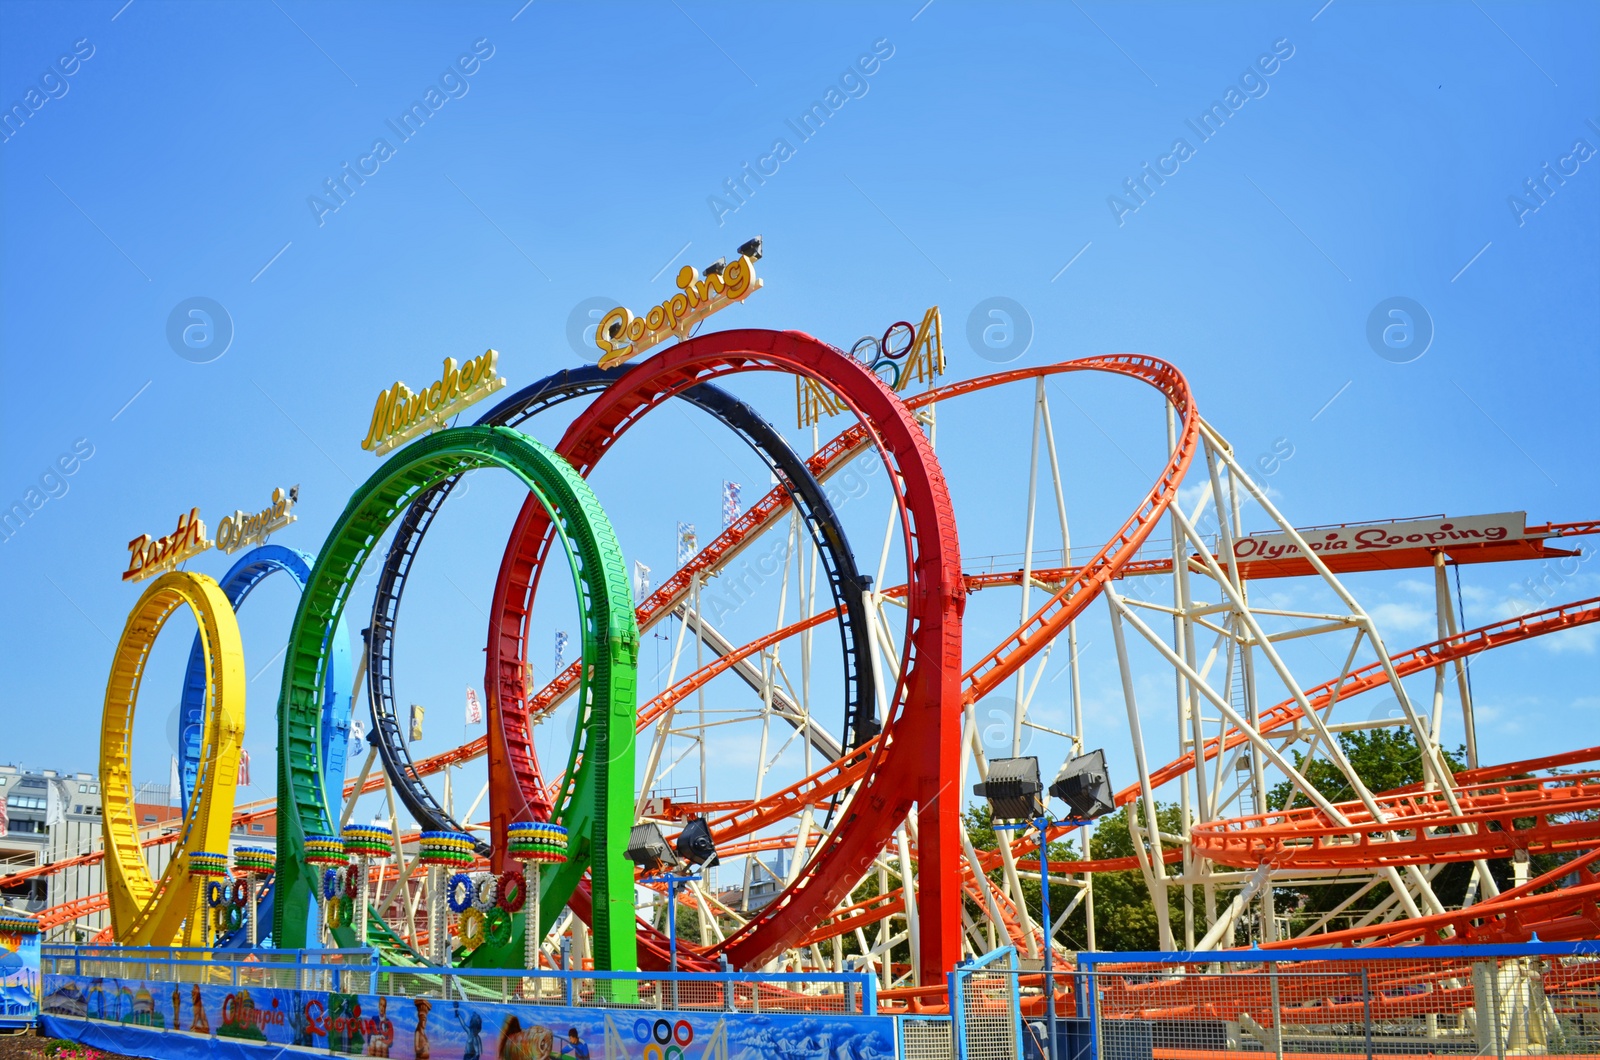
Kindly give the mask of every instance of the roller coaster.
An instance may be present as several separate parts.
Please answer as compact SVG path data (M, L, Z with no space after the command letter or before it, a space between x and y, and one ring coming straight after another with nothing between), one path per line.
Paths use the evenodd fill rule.
M1600 934L1599 746L1510 763L1481 762L1467 667L1476 655L1600 622L1600 598L1581 599L1462 630L1446 578L1452 566L1580 558L1565 542L1600 531L1595 520L1474 531L1471 519L1296 528L1209 421L1179 367L1153 356L1114 353L945 382L937 312L845 351L798 331L730 330L689 337L633 364L565 369L506 396L471 426L445 427L395 450L354 494L315 555L262 544L219 580L189 570L162 574L133 606L110 669L101 739L104 848L4 877L0 886L104 862L106 893L46 909L40 926L57 935L109 909L99 941L131 945L377 945L388 961L502 968L555 960L546 940L566 936L596 968L842 970L848 960L879 975L885 1005L915 1005L939 992L957 962L1008 943L1029 957L1081 907L1091 951L1097 944L1093 880L1104 872L1137 872L1150 894L1163 950L1587 938ZM414 758L400 717L396 657L401 604L426 535L463 476L477 469L508 471L527 488L491 589L485 650L486 736L441 754ZM633 426L674 398L708 416L756 454L776 484L653 590L635 601L615 529L587 477ZM976 846L961 813L967 791L1026 745L1067 761L1095 745L1129 747L1137 778L1114 795L1134 854L1090 859L1087 826L1056 825L1050 840L1076 839L1077 859L1062 858L1021 830ZM1157 396L1165 441L1155 478L1102 545L1074 550L1050 399L1078 376ZM1023 550L1014 562L963 563L955 501L936 452L938 414L986 391L1026 397L1032 424ZM184 605L200 620L181 696L182 823L144 833L135 823L128 751L144 665L164 621ZM301 587L279 691L277 799L236 807L233 784L243 723L243 652L235 613L260 579L283 571ZM698 913L699 937L676 943L636 910L641 879L625 849L639 822L678 831L702 821L724 865L745 858L742 900L690 883L678 901ZM708 749L707 689L745 702L736 720L760 728L754 792L664 791L669 748ZM790 536L771 630L738 644L705 613L701 593L759 541ZM750 372L780 373L828 392L848 426L804 455L729 383ZM1344 581L1356 573L1431 571L1438 638L1396 653ZM537 688L530 665L540 580L556 546L571 575L583 627L580 657ZM1397 726L1414 740L1421 780L1397 791L1372 791L1341 748L1341 734ZM880 470L890 498L880 555L854 550L828 481L860 462ZM271 817L278 827L271 869L244 877L250 932L219 914L231 829ZM488 771L486 821L458 820L429 786L430 777L482 758ZM794 643L809 668L814 635L833 625L841 655L830 696L789 678L780 653ZM1308 924L1277 915L1275 887L1359 884L1346 904ZM677 629L671 673L657 695L641 695L640 640L656 627ZM382 792L393 845L339 850L359 801ZM1085 726L1084 674L1115 673L1126 724ZM1147 702L1155 677L1172 688L1174 760L1152 760ZM533 734L561 711L573 717L571 750L559 774L540 764ZM980 594L1021 602L1002 635L974 643L969 609ZM374 757L349 779L345 755L353 706L366 691ZM364 564L378 571L358 664L352 667L349 610ZM1066 911L1041 925L1026 896L1042 877L1072 892ZM539 873L517 837L548 823L568 837ZM1472 866L1468 902L1450 909L1435 890L1439 871L1453 862ZM1465 737L1465 762L1452 767L1442 736L1451 684ZM1191 1004L1155 986L1113 1000L1133 1011ZM1065 721L1044 713L1041 679L1066 676ZM536 441L541 416L563 405L571 420L552 446ZM1334 771L1353 797L1331 801L1311 774L1313 760ZM1096 604L1105 610L1098 655L1078 635ZM925 390L908 393L911 359L928 349ZM999 733L983 731L983 705L1003 701ZM1404 681L1432 677L1432 703L1419 702ZM147 866L152 847L172 847L159 880ZM1159 801L1177 801L1179 831L1158 819ZM1556 855L1560 867L1529 877L1533 855ZM765 874L773 894L750 903L750 881ZM769 746L773 721L792 733L775 755ZM474 887L489 930L465 915ZM692 670L676 673L686 638L695 644ZM1059 534L1041 533L1039 511L1055 511ZM1362 715L1358 706L1382 699L1393 712ZM1490 868L1511 861L1511 887ZM1246 534L1245 511L1269 529Z

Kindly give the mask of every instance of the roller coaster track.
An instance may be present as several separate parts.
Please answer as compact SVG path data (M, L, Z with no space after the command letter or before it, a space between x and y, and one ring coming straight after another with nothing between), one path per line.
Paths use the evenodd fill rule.
M805 462L754 409L721 389L703 384L678 395L734 432L761 457L781 484L641 604L634 613L641 631L673 612L687 598L692 580L732 560L749 540L744 530L797 503L816 548L835 604L847 617L839 626L845 673L844 746L850 746L858 732L874 732L875 697L866 639L867 616L861 597L864 585L837 516ZM461 476L452 476L416 496L399 522L378 581L368 639L369 697L373 706L374 740L400 798L415 819L426 829L461 830L421 781L427 763L412 763L395 708L392 647L406 581L428 529ZM490 757L491 808L517 805L511 790L530 792L527 809L532 816L548 818L558 788L545 788L527 731L528 717L543 714L578 684L580 662L574 662L531 708L524 708L525 687L511 699L497 700L505 685L488 685L491 718L502 717L483 744ZM559 404L606 390L625 370L586 367L560 371L509 396L483 416L478 424L515 427ZM520 738L509 742L501 737L507 726L522 726ZM479 841L479 854L489 858L490 844ZM363 790L383 786L379 777ZM501 817L500 831L513 819Z
M886 719L884 736L870 746L866 783L853 802L850 828L837 828L786 892L717 948L742 965L761 963L803 935L854 883L914 801L921 803L921 853L924 866L957 862L958 821L927 812L959 772L959 740L940 741L918 731L917 742L928 749L923 761L914 765L906 751L895 752ZM970 703L1011 674L1070 622L1135 554L1170 501L1196 447L1199 424L1180 373L1154 358L1119 354L969 381L922 394L918 403L1023 378L1068 371L1104 371L1140 379L1162 391L1181 417L1179 442L1164 474L1120 532L1010 637L973 667L964 699ZM839 382L860 369L836 351L797 333L730 332L693 340L636 367L570 428L560 450L585 471L618 433L687 379L697 380L757 366L741 355L754 353L770 364L799 371L836 387L881 448L885 421L916 427L915 445L925 447L925 439L902 405L890 409L893 420L863 414L855 404L883 388L876 379L858 395ZM920 977L934 976L960 953L959 906L935 869L922 877ZM518 615L504 616L504 597L518 593L526 600L536 583L543 535L535 517L519 517L501 574L516 579L517 589L497 593L493 615L500 628L515 627ZM929 569L918 564L916 536L934 524L928 513L910 512L906 533L914 586L907 599L910 635L892 711L910 699L927 704L920 695L904 695L914 680L928 680L928 663L917 669L917 641L928 605L917 598L916 577ZM509 646L490 637L502 676L519 675L525 649L514 631ZM840 459L864 443L845 433L817 455L826 461L830 451ZM957 573L941 572L957 617L964 586ZM958 705L923 712L933 724L958 725ZM784 361L784 354L802 350L813 356L811 365ZM897 495L914 506L921 501L892 479ZM903 454L893 471L907 473ZM816 360L814 351L824 351L832 357ZM652 392L657 374L666 382Z

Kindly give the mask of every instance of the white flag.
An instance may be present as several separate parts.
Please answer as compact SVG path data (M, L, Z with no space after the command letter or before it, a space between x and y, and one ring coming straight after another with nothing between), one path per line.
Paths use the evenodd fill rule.
M741 485L735 482L724 480L722 486L723 525L725 530L731 527L739 517L740 507Z
M176 801L181 803L182 785L177 755L172 755L171 760L169 804Z
M466 690L465 715L465 723L470 725L483 723L483 714L477 694L473 687L468 686Z
M651 588L650 574L652 569L640 562L634 561L634 599L636 606L641 603L649 596Z
M241 750L236 781L237 785L247 787L251 785L250 772L250 753L246 750Z
M349 741L347 747L347 755L352 756L359 755L365 748L364 735L364 727L362 721L358 719L353 719L349 733Z
M564 652L569 640L568 635L565 631L556 631L555 636L554 671L558 676L564 669Z

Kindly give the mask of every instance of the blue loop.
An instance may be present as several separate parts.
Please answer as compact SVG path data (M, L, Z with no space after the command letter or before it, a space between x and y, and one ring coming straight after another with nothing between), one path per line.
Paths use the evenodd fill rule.
M455 873L448 882L448 903L451 911L457 913L464 912L473 902L475 891L473 880L465 873Z
M322 721L321 757L325 792L333 795L324 805L341 804L351 711L350 692L353 678L348 629L342 614L332 643L326 680ZM180 732L179 736L180 804L185 817L198 777L202 737L201 725L206 689L206 671L198 634L192 647L179 710ZM315 561L309 553L269 543L246 552L219 582L236 612L256 585L270 574L281 571L288 573L303 590Z
M207 882L205 894L207 905L212 908L220 907L223 903L224 897L224 886L221 881L213 879Z
M323 872L322 885L324 899L332 899L339 893L339 883L338 868L330 866Z

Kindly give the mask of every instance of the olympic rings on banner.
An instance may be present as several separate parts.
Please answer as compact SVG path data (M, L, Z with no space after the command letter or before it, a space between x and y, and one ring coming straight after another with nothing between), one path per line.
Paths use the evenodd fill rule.
M471 878L465 873L456 873L449 878L448 885L448 904L451 911L460 914L467 910L472 903L475 894L475 890Z
M490 908L487 913L483 915L487 939L489 943L495 946L502 946L510 941L512 932L512 924L510 915L504 910L496 906Z
M211 880L206 883L205 894L205 900L208 907L217 908L223 904L224 884L217 880Z
M486 912L495 906L497 894L497 878L492 872L482 875L476 882L474 907Z
M468 908L462 913L458 922L459 936L464 947L475 950L483 944L485 937L485 915L479 910L475 908Z
M523 908L527 895L527 884L525 876L520 872L508 871L501 874L498 887L498 906L510 913L515 913Z

